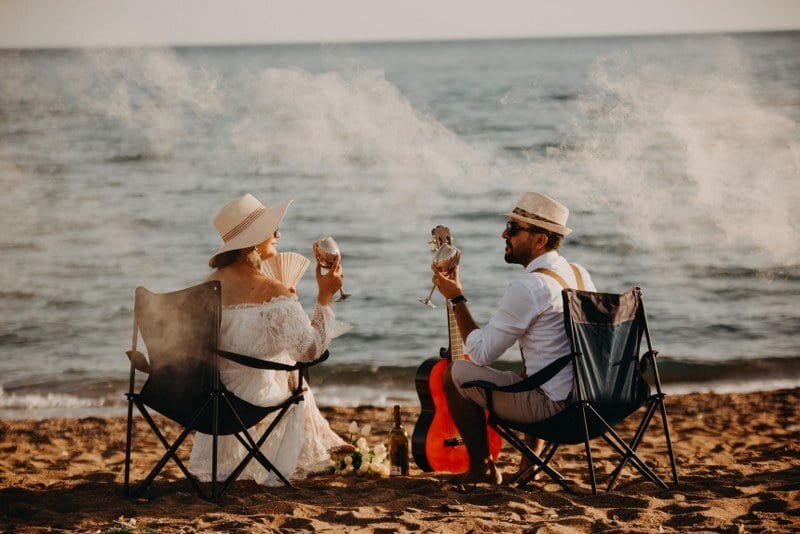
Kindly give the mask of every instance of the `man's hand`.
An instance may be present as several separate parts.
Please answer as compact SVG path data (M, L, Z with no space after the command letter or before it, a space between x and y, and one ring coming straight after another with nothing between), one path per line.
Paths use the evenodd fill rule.
M456 266L453 270L447 273L443 273L432 267L433 275L432 281L442 295L448 300L459 295L463 294L463 291L459 277L459 266Z

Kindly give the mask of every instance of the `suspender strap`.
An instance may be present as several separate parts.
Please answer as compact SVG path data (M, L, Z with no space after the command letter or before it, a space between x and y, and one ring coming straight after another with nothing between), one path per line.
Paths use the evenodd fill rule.
M551 277L555 280L565 289L569 287L564 279L559 275L555 272L549 269L545 268L539 268L533 271L534 272L544 274Z
M502 391L507 391L512 392L532 389L538 387L551 379L562 369L567 365L574 355L571 353L552 362L532 376L520 382L502 389ZM533 272L544 274L556 280L564 289L568 289L569 287L565 280L555 272L546 268L537 268ZM577 284L579 290L584 290L584 285L583 278L578 268L573 264L569 264L575 276ZM520 345L520 351L524 366L525 364L525 356Z
M584 284L582 276L577 266L573 264L570 264L570 268L571 267L576 279L577 285L577 289L583 291L584 289Z
M565 280L559 275L555 272L549 269L545 268L538 268L532 272L541 273L546 275L556 280L564 289L568 289L569 287ZM582 290L584 289L584 285L582 276L579 269L573 264L569 264L575 276L577 283L577 289Z

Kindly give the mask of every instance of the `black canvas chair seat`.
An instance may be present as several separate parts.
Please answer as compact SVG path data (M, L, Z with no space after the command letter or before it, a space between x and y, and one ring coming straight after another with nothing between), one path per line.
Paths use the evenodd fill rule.
M266 469L273 472L285 485L292 485L262 453L260 447L291 406L303 400L304 392L303 378L308 368L327 359L327 352L313 362L288 365L224 351L218 348L221 311L221 288L219 282L208 282L184 290L168 293L153 293L142 287L136 289L132 349L126 353L131 362L128 398L128 415L124 488L126 495L138 497L147 489L166 464L172 460L203 498L217 503L253 458ZM230 392L220 380L219 370L220 357L251 368L255 371L271 370L295 374L297 384L283 400L271 406L255 406ZM144 480L132 490L130 486L130 477L134 405L167 451ZM213 440L211 493L206 492L180 459L178 451L188 435L193 431L211 435ZM249 453L225 480L217 480L217 438L226 435L234 435ZM166 439L151 415L151 409L183 427L180 435L171 443ZM249 429L271 416L270 423L260 436L252 436ZM140 335L147 349L147 356L136 349ZM148 376L141 387L136 390L136 377L142 374Z
M505 420L504 425L513 430L536 436L549 442L556 442L562 444L582 444L585 440L580 403L572 403L561 412L547 419L534 423L516 423ZM638 410L648 400L644 398L642 402L612 405L595 406L601 416L612 428ZM589 440L602 436L607 431L606 426L595 420L587 421Z
M516 483L521 487L528 483L538 471L544 471L568 492L573 492L568 480L551 466L550 462L560 445L584 444L593 493L597 491L590 441L601 437L622 458L611 475L607 490L611 490L623 468L629 463L646 478L662 487L668 487L635 452L656 412L660 410L674 483L678 482L677 472L656 362L656 353L652 348L640 288L633 288L624 294L597 293L568 289L563 290L565 325L572 352L558 359L536 374L516 384L502 387L483 381L465 383L462 387L480 387L486 390L488 402L488 424L531 461L531 468L517 476ZM574 374L573 391L564 410L549 418L533 423L520 423L501 418L492 409L492 391L520 392L534 390L552 378L567 365L572 365ZM613 428L643 409L643 415L635 435L626 443ZM540 457L514 432L518 432L549 442ZM646 341L647 351L642 354L642 339ZM646 378L650 374L655 394Z

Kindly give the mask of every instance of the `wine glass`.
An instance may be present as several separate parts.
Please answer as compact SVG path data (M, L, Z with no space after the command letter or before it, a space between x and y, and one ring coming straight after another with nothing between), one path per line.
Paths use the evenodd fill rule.
M333 266L337 258L341 257L341 252L335 240L332 237L328 236L313 242L312 246L314 255L321 267L329 269ZM340 297L336 301L344 300L352 295L344 292L341 287L339 291Z
M445 273L449 273L459 264L460 256L460 250L447 243L443 243L435 253L432 263L432 266L438 271ZM418 298L419 302L435 309L437 307L431 302L431 298L436 286L434 285L426 298Z

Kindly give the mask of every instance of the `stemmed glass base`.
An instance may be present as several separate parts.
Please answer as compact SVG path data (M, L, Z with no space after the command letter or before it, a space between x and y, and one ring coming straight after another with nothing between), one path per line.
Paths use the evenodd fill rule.
M424 298L417 298L418 302L419 302L434 309L438 308L431 302L431 298L435 289L435 286L433 286L427 297L423 299Z
M454 271L460 260L460 251L448 243L444 243L437 249L432 263L432 267L441 273L451 275ZM428 295L425 299L418 299L419 302L436 310L436 306L431 303L431 298L436 287L435 283Z

